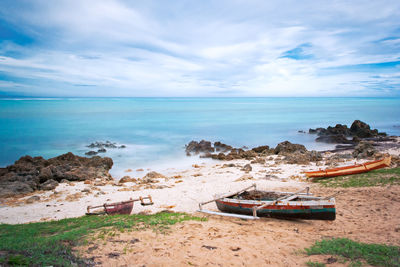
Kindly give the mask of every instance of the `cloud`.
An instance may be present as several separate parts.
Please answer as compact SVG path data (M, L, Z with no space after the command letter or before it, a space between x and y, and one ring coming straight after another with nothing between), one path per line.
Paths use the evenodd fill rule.
M323 4L312 1L301 1L287 0L278 2L264 1L201 1L197 2L177 1L170 2L158 1L133 2L112 0L106 1L80 1L76 0L50 1L15 1L7 0L0 3L0 72L1 81L0 92L22 92L29 95L46 96L399 96L400 22L400 1L335 1Z

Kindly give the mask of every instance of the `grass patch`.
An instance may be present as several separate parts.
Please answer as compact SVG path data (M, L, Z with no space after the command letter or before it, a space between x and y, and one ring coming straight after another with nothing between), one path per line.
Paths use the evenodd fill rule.
M176 223L188 220L204 220L201 218L192 216L182 213L159 213L151 215L126 215L104 216L86 216L55 221L14 225L0 224L0 251L4 256L0 260L1 261L10 265L65 266L83 262L71 253L71 247L86 241L86 237L90 234L95 232L99 232L105 236L111 236L118 232L146 229L152 229L158 231L163 231Z
M341 187L345 188L350 187L366 187L375 186L396 185L400 185L400 168L395 168L391 169L384 169L376 170L369 172L361 174L342 176L335 177L323 179L318 179L312 180L315 182L327 187Z
M317 262L308 261L307 263L306 261L306 265L310 267L325 267L327 266L323 263Z
M369 264L375 266L396 267L400 267L400 248L395 246L391 246L376 244L370 244L360 243L344 238L336 238L332 239L319 241L309 248L304 249L308 255L336 255L341 256L351 261L351 266L361 266L361 260L365 261Z

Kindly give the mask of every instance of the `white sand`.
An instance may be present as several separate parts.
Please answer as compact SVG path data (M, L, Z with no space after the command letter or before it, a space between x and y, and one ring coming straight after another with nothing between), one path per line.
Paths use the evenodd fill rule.
M57 194L53 191L41 192L27 196L18 201L24 201L33 195L38 195L42 199L31 204L23 204L16 206L4 206L0 208L0 222L14 224L45 220L55 220L65 218L81 216L85 214L87 205L101 205L106 202L117 202L148 195L152 196L154 205L148 206L142 206L136 201L132 213L147 211L153 213L169 208L174 211L192 213L198 209L198 203L209 200L215 195L237 191L254 183L261 189L274 189L280 187L293 187L298 188L307 186L302 182L287 178L299 174L308 168L297 165L283 165L275 166L273 161L267 161L266 165L252 164L253 170L247 174L238 167L221 167L225 163L233 163L242 166L250 162L243 160L226 162L217 161L202 164L184 171L164 173L170 179L158 179L159 183L153 184L171 186L171 188L155 189L142 189L138 191L117 191L125 188L129 188L135 185L134 183L126 183L122 186L105 185L96 187L106 194L102 194L92 189L90 193L81 193L85 188L91 189L92 185L77 182L72 186L65 183L60 184L55 190ZM65 201L66 196L80 192L82 197L75 201ZM245 175L250 175L255 179L242 181L234 181ZM216 209L215 204L209 204L208 209ZM267 177L267 175L273 175L278 177ZM181 176L181 178L173 178L173 176Z
M145 189L125 191L120 190L128 190L135 186L135 183L126 183L122 186L109 185L95 186L78 182L73 185L62 183L54 191L36 192L23 198L11 200L0 206L0 223L14 224L48 220L55 220L72 217L77 217L85 215L87 205L101 205L106 202L111 203L149 195L153 197L154 205L150 206L142 206L136 201L132 213L145 212L153 213L168 209L178 212L185 212L192 213L196 211L200 202L211 200L214 196L237 191L255 183L258 189L267 190L274 190L278 188L288 188L295 190L306 187L304 171L316 170L327 166L317 166L314 162L309 165L281 164L277 165L274 160L279 156L272 156L263 164L251 164L253 170L246 174L241 167L250 162L245 160L228 161L209 161L183 171L176 171L167 168L163 173L169 179L158 179L159 182L151 185L158 186L168 186L168 188L158 189ZM30 204L24 202L34 195L39 196L40 200ZM252 180L235 181L245 175L253 176ZM353 159L340 164L346 166L357 162ZM206 206L207 209L216 210L215 202ZM65 199L74 194L82 195L74 199ZM223 164L236 164L236 167L222 167ZM399 154L400 149L390 150L394 154ZM90 189L91 193L83 193L83 189Z

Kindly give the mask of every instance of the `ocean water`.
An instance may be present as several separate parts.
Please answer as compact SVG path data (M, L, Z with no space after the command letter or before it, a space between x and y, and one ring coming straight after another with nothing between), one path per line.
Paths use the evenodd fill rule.
M127 149L110 149L102 155L113 157L114 166L111 172L115 177L121 177L126 169L149 168L157 170L190 166L194 161L205 161L201 159L186 157L183 146L192 140L201 140L220 141L237 147L267 145L274 146L278 143L285 140L306 145L310 149L323 150L333 146L314 142L315 136L297 132L302 129L307 132L309 128L325 127L339 123L350 125L356 118L369 123L372 127L393 135L400 135L400 98L49 98L45 99L0 99L0 166L9 165L23 155L41 156L48 158L71 151L81 156L89 150L86 146L95 141L109 141L127 145Z

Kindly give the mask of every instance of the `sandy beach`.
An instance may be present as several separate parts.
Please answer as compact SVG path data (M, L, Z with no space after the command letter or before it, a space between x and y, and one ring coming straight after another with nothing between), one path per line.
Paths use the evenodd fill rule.
M158 233L150 230L120 234L102 243L92 242L74 249L76 253L103 266L169 266L173 265L214 266L304 266L305 262L312 260L325 261L327 257L319 256L307 256L301 251L322 238L335 237L346 237L361 242L400 245L400 222L397 213L400 208L400 186L396 185L377 187L355 188L325 188L306 179L304 172L328 167L350 165L367 161L369 159L357 159L339 156L348 152L323 152L321 161L304 164L286 164L281 155L267 155L259 162L242 159L225 161L213 160L193 165L188 169L179 171L169 168L160 173L156 173L151 170L135 170L145 177L152 176L151 181L144 182L138 178L136 182L120 183L116 180L107 180L95 179L91 181L71 182L62 182L55 189L47 191L38 191L22 196L3 199L0 209L0 223L15 224L55 220L83 216L87 206L120 201L151 195L155 205L142 206L136 201L132 213L150 214L163 211L188 213L209 219L204 222L190 221L175 225L165 233ZM239 219L207 215L197 212L198 204L225 193L237 191L255 183L260 190L296 191L309 186L312 193L318 196L326 196L336 193L337 213L335 221L282 220L265 218L255 221L247 221ZM378 155L389 154L396 157L400 154L398 137L392 144L379 147ZM206 204L207 209L217 211L215 203ZM128 168L125 172L128 176L133 170ZM346 266L337 262L330 266ZM333 162L332 158L340 160Z

